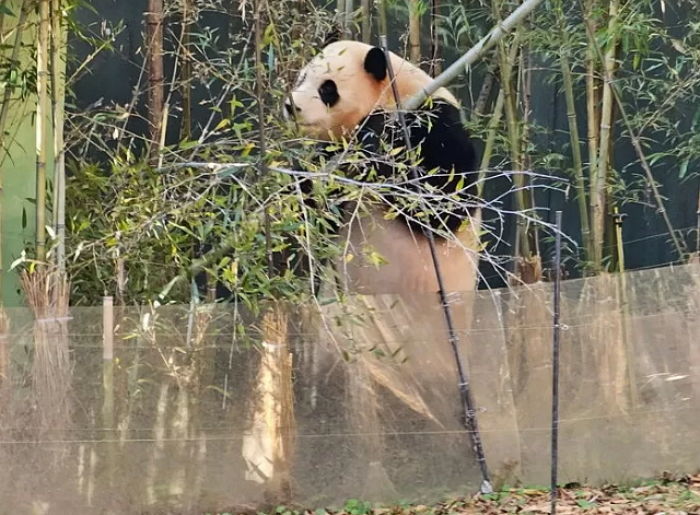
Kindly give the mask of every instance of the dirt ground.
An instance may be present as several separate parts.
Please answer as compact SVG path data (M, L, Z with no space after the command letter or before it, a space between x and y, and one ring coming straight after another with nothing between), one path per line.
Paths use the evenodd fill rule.
M600 488L591 488L573 484L561 489L556 512L561 515L574 514L632 514L636 515L657 514L671 515L692 514L700 515L700 473L675 479L667 478L642 482L634 486L607 486ZM487 495L478 495L472 498L461 499L430 505L407 505L388 507L373 507L368 503L356 500L348 501L341 511L332 511L324 509L302 510L285 507L279 507L271 512L277 515L439 515L520 513L525 514L550 514L549 490L530 488L518 488Z

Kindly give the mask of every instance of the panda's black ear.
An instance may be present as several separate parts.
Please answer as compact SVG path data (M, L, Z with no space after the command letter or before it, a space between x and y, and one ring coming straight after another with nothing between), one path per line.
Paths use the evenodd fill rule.
M374 77L377 81L381 81L385 79L387 75L387 65L386 56L383 50L378 47L372 47L367 54L365 58L364 65L365 70Z

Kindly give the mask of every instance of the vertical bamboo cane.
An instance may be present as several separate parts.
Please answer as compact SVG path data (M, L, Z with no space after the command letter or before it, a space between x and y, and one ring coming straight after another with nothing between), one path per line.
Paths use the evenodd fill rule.
M150 126L150 134L149 138L151 161L156 163L163 122L164 98L163 44L163 0L148 0L148 11L146 17L147 28L148 82L148 118Z
M362 26L362 32L361 37L363 42L369 44L371 40L371 23L372 17L371 0L361 0Z
M337 0L336 9L336 16L337 22L340 27L340 33L342 34L342 38L346 36L346 28L347 30L346 23L346 0Z
M521 114L522 129L520 131L521 138L520 151L523 170L532 170L532 162L527 149L529 148L532 87L532 70L530 65L531 51L529 43L525 43L520 50L520 58L518 88L517 98L522 105ZM532 247L532 256L527 256L522 268L521 278L527 277L527 282L535 282L541 279L541 265L538 224L527 223L525 237L529 240ZM527 206L529 210L536 205L535 192L531 186L531 179L525 175L523 179L527 192ZM528 31L525 25L522 30Z
M47 138L46 120L49 114L48 75L48 58L50 25L49 0L39 0L39 14L37 56L37 93L36 126L36 234L35 242L37 259L43 261L46 256L46 237L45 233L46 217L46 196Z
M190 45L193 11L192 0L184 0L182 17L183 31L182 43L183 61L181 73L181 85L183 108L183 114L181 136L181 140L189 140L191 136L192 118L192 91L190 83L192 78L192 61L190 53Z
M60 57L64 42L62 27L62 21L61 0L51 0L51 69L52 73L51 80L52 85L51 89L53 109L54 161L54 224L57 237L57 245L56 262L60 272L65 272L65 165L64 142L64 91Z
M442 72L441 52L439 35L440 21L440 0L431 0L431 22L430 26L431 36L430 67L430 76L436 76Z
M254 15L255 63L257 112L259 127L258 139L259 153L260 156L257 167L258 174L257 178L258 182L266 179L267 175L267 142L265 132L265 121L266 113L264 93L265 89L264 79L266 74L262 54L262 18L267 7L266 0L256 0ZM272 248L271 221L270 211L268 206L266 206L263 213L263 218L268 269L268 273L272 275L274 267Z
M622 99L622 95L618 89L609 70L605 67L605 80L606 84L610 85L610 91L615 103L613 109L616 107L620 114L621 119L629 134L634 151L644 172L658 211L667 229L675 248L679 260L685 259L686 255L684 242L679 237L672 224L662 196L653 174L651 167L642 147L640 134L636 133L633 126ZM613 139L608 137L609 155L612 155L613 145ZM601 57L601 61L605 61L601 51L594 42L597 54Z
M345 8L346 8L345 15L344 23L345 29L345 37L349 39L354 39L354 23L353 25L354 17L354 0L345 0L346 3Z
M584 19L587 26L586 67L586 88L587 122L588 153L589 169L589 175L591 179L596 175L599 135L598 133L600 126L599 122L600 116L598 104L599 96L599 80L596 76L596 62L595 41L594 39L597 28L593 12L597 0L586 0L584 7ZM591 237L596 238L595 233Z
M593 243L593 262L596 270L600 270L602 266L604 236L605 232L605 214L608 176L611 166L611 138L612 132L614 99L611 81L612 81L616 64L617 24L619 5L619 0L611 0L609 6L608 33L609 31L608 45L604 57L603 65L605 74L603 85L603 95L600 119L600 138L596 170L591 179L591 215L594 238Z
M556 5L561 41L560 63L567 110L567 116L572 154L573 168L583 243L585 252L583 260L590 261L592 252L592 245L588 212L588 198L586 189L577 117L570 61L569 60L570 44L565 24L565 20L561 0Z
M485 179L495 144L496 134L496 130L501 121L504 108L504 94L502 88L498 94L491 118L487 128L487 135L482 156L477 187L477 196L480 197L483 193Z
M420 0L409 0L409 59L415 64L419 64L421 59L420 19Z
M387 6L386 4L387 0L377 0L377 7L379 19L379 34L388 34L387 10Z
M520 37L521 31L517 30L511 44L510 51L507 50L506 45L502 41L498 43L499 66L501 85L504 96L504 107L508 132L511 164L514 173L513 180L516 189L515 196L517 211L525 211L529 206L528 197L525 192L526 182L523 173L523 162L521 150L521 137L516 106L516 100L512 84L513 66L520 44ZM524 219L519 216L517 226L516 245L518 249L517 255L527 259L531 257L532 252L528 230L524 223ZM500 20L500 11L496 2L494 3L493 13L495 20Z

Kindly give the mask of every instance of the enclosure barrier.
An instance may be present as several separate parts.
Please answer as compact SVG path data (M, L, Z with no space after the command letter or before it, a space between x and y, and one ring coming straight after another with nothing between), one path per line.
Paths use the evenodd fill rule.
M0 337L0 513L93 513L106 508L118 513L174 508L178 512L239 509L267 502L296 502L316 507L355 498L379 501L425 501L476 491L481 478L462 424L454 363L445 335L439 303L434 295L357 297L347 304L288 308L272 305L255 315L237 310L235 304L136 308L111 306L71 309L69 317L48 313L37 319L26 309L8 309ZM562 284L560 480L593 483L631 480L664 472L696 472L700 466L700 270L699 264L568 281ZM551 384L551 284L450 296L450 300L474 391L486 453L497 487L507 484L545 485L549 476L549 428Z

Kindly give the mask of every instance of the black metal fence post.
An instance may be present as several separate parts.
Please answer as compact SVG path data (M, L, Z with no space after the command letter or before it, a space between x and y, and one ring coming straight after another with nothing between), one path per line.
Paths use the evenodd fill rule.
M560 317L561 257L562 215L562 211L556 211L556 225L554 271L553 316L552 372L552 409L551 432L551 506L550 513L554 515L556 511L558 492L557 488L558 468L559 404L559 372L560 350Z

